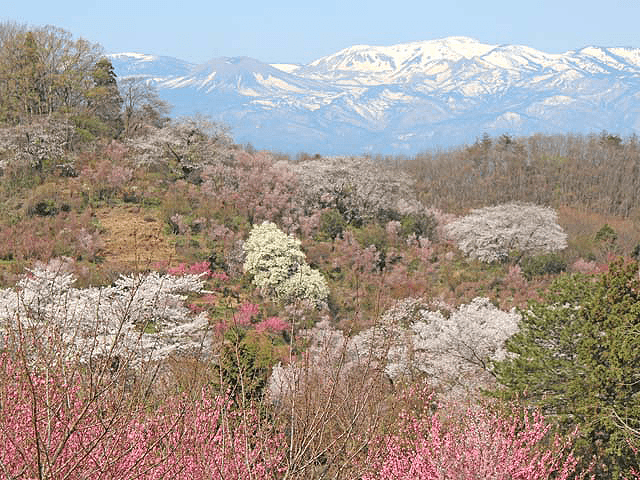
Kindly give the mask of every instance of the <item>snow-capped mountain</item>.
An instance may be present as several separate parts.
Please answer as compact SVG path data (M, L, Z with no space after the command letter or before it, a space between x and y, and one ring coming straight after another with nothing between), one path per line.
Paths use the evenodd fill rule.
M161 96L172 104L176 115L203 113L230 126L236 142L287 152L307 151L327 154L390 153L412 153L437 146L444 147L472 141L484 133L522 135L537 133L596 132L604 130L626 135L640 130L640 48L614 48L588 47L560 54L550 54L525 46L484 44L466 37L450 37L444 39L379 47L362 45L350 47L306 65L286 64L267 64L248 57L215 59L199 66L176 59L129 53L110 56L119 77L140 76L156 86Z

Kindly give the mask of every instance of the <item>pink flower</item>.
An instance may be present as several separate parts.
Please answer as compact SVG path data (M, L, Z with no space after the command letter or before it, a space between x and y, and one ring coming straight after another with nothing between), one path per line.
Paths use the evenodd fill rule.
M280 333L286 331L290 328L289 324L284 320L277 316L273 316L266 319L260 322L256 326L256 331L261 332L265 332L267 331L275 333Z

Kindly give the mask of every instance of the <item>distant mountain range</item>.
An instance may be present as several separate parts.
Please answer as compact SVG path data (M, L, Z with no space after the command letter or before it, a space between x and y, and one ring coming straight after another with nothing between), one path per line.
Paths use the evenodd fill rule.
M617 48L588 47L559 54L545 53L526 46L484 44L467 37L449 37L443 39L381 47L371 46L353 46L305 65L289 64L269 64L247 57L217 58L198 66L175 58L132 53L110 54L118 78L140 76L156 86L161 97L173 105L172 115L203 113L229 126L236 143L251 143L256 147L292 153L301 151L326 154L397 153L413 154L422 150L471 142L483 134L584 133L606 131L624 135L640 131L640 48Z

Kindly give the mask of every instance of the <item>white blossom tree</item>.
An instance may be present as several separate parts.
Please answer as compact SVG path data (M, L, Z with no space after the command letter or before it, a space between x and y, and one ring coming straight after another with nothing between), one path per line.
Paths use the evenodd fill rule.
M297 301L306 301L318 306L325 302L329 293L327 284L320 272L311 268L306 264L305 255L300 248L301 242L294 237L283 232L273 222L266 222L253 227L248 238L243 247L246 255L244 266L244 271L252 275L254 284L268 294L285 303L293 303Z
M520 256L524 255L548 253L563 250L567 245L567 236L560 225L558 225L556 212L551 208L522 203L509 203L501 205L472 210L470 214L448 224L445 228L446 234L455 241L464 254L484 262L505 261L511 252L517 252Z
M306 214L325 208L333 208L339 211L348 223L353 224L370 221L390 212L402 214L421 213L425 211L423 207L416 199L413 181L408 175L362 157L332 157L287 164L287 168L295 174L299 181L297 204L302 207Z
M492 363L505 358L506 352L504 345L507 339L517 332L520 315L513 310L509 312L499 310L486 298L478 297L456 309L445 309L444 313L418 299L411 298L402 300L384 314L378 324L351 337L347 337L339 330L332 328L328 322L321 322L313 328L300 332L300 336L308 343L304 363L275 366L268 387L271 397L276 400L287 394L304 387L307 378L335 379L339 375L347 377L362 371L378 371L393 382L416 375L424 375L432 386L452 397L462 396L493 384Z
M121 276L113 286L104 287L74 288L75 276L65 271L63 263L54 260L47 265L40 265L28 271L14 288L0 290L0 336L15 340L36 362L44 359L59 358L63 361L77 361L88 364L100 358L117 359L134 368L150 362L154 363L175 355L204 351L211 352L212 342L207 314L192 315L184 303L187 293L203 292L203 282L199 275L171 276L152 272L142 275Z
M467 390L485 386L493 382L493 362L504 359L506 355L505 343L507 339L517 332L520 316L513 308L510 312L501 311L486 298L477 296L471 302L445 314L438 310L421 310L419 320L411 323L413 357L411 367L416 369L434 379L436 384L450 388L463 388Z

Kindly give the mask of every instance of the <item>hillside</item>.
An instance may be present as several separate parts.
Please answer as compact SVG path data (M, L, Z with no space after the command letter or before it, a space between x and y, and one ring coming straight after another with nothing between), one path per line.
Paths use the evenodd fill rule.
M636 137L605 133L586 135L483 136L473 144L412 156L291 156L237 144L224 126L203 117L168 118L164 102L144 82L117 82L112 64L98 49L64 36L65 51L76 49L83 61L57 71L58 43L42 42L61 33L48 28L1 36L0 79L21 58L20 82L0 82L0 259L0 469L10 478L214 478L341 479L436 478L616 479L639 478L640 275L640 145ZM405 49L380 49L375 55L356 48L307 68L361 71L365 63L390 72L410 63ZM456 56L461 63L496 51L466 38L414 47L434 57ZM201 81L223 90L248 66L273 76L275 68L246 59L211 63L226 75L199 73ZM317 78L296 84L298 67L288 65L287 89L316 85ZM243 79L245 89L281 88L272 78L270 87L250 76ZM194 72L197 67L163 58L163 68Z

